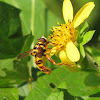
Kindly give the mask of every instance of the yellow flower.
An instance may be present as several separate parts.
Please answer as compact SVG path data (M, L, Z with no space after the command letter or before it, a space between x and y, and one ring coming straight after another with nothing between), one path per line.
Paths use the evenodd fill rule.
M55 54L60 58L61 62L69 64L75 66L73 67L77 69L76 63L75 62L79 61L80 57L80 54L76 46L75 47L75 43L77 39L77 32L75 28L79 26L87 17L88 19L88 17L93 9L95 5L94 2L90 2L84 5L77 13L74 18L73 20L73 8L70 0L64 0L63 3L63 7L62 9L63 13L63 17L65 21L66 24L59 24L58 22L59 26L55 27L54 25L53 27L53 31L52 29L53 34L48 38L52 39L50 41L52 42L52 46L53 46L52 50L50 54L51 56ZM71 70L74 70L68 66L67 66L69 70L73 71Z

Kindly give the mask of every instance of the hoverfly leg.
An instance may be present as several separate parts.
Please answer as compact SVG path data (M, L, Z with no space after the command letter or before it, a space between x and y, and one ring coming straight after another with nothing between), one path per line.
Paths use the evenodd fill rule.
M73 67L73 65L65 63L56 63L52 58L47 55L46 56L46 57L49 61L55 65L68 65Z

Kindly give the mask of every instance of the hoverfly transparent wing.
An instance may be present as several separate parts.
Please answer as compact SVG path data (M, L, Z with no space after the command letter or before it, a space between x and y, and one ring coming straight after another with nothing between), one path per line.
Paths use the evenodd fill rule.
M32 52L33 52L33 49L29 50L21 54L17 57L17 59L21 59L25 57Z

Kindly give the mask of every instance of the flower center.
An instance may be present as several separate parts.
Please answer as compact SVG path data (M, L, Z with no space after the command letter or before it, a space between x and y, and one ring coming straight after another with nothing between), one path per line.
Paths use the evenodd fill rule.
M54 46L58 49L56 50L60 50L65 47L66 43L70 41L73 41L74 42L76 38L76 32L74 31L76 31L71 22L68 21L67 24L59 24L58 22L59 26L57 27L53 26L53 30L50 30L54 33L52 35L51 33L49 37L51 42L52 42L52 46Z

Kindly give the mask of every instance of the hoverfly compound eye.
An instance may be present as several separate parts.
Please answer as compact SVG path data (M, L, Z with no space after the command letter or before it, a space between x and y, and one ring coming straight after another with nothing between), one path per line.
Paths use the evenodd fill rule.
M43 36L39 39L38 40L38 41L45 42L47 41L45 37Z
M41 37L44 41L45 43L47 39L43 36Z

